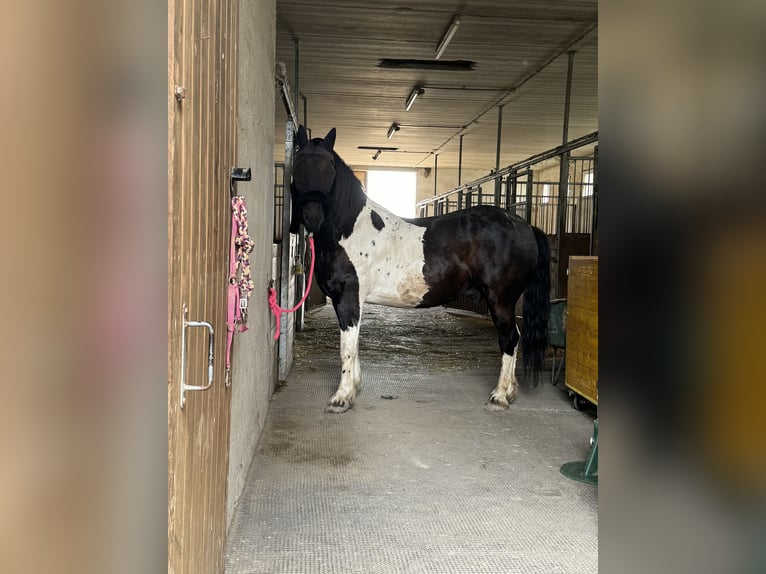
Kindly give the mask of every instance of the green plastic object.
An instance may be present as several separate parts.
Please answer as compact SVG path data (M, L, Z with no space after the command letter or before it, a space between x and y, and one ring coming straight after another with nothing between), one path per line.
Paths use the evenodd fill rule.
M566 347L566 340L565 319L567 304L567 299L553 299L550 303L548 344L552 347L562 349Z
M561 473L565 476L573 480L590 484L598 484L598 418L594 422L594 432L592 440L590 453L587 460L583 461L574 461L563 464L560 468Z

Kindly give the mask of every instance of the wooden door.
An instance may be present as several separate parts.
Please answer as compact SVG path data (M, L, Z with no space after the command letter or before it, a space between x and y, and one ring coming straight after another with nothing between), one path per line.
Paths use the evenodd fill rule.
M228 177L236 157L236 71L237 0L170 0L168 6L168 269L168 572L179 574L222 572L226 517L226 494L230 409L230 394L224 383L226 328L226 292L230 217ZM187 392L185 406L180 407L181 347L184 304L188 309L188 320L209 322L215 328L213 382L210 390ZM186 384L203 386L208 380L208 329L186 328Z

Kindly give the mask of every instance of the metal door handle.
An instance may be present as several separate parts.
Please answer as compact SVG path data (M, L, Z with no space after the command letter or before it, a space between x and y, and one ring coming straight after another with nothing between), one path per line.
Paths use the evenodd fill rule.
M188 307L184 303L183 310L183 323L181 337L181 384L180 407L183 408L186 400L185 391L203 391L207 390L212 386L214 377L214 328L209 322L203 321L191 321L187 320ZM209 333L208 346L208 381L206 385L186 385L186 331L187 327L206 327Z

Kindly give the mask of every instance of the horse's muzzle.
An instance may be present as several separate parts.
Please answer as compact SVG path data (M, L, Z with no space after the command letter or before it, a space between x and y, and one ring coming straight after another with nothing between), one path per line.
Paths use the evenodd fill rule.
M301 207L301 214L304 225L307 231L311 233L315 233L319 231L324 220L324 211L321 202L309 202Z

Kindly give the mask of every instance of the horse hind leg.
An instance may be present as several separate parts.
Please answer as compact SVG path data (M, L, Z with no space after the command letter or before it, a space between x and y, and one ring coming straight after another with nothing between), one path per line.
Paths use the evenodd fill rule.
M491 314L498 333L499 344L502 354L502 365L497 385L490 394L485 406L486 410L505 410L518 397L518 381L515 373L517 360L516 349L520 336L515 319L514 311L515 305L506 306L490 305Z

